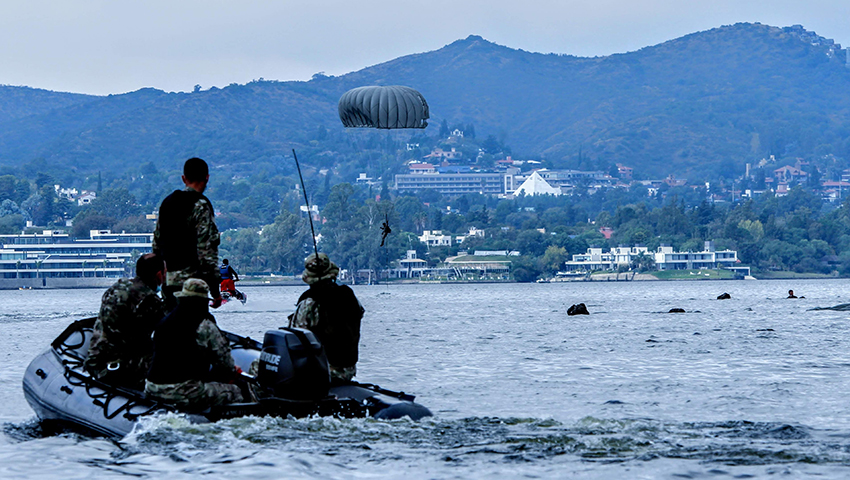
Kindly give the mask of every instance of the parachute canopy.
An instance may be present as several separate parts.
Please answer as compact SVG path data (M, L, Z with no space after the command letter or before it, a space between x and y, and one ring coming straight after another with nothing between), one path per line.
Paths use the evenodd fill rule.
M412 128L426 128L429 115L429 107L424 97L417 90L403 86L368 86L355 88L343 94L339 101L339 117L345 127L389 129Z

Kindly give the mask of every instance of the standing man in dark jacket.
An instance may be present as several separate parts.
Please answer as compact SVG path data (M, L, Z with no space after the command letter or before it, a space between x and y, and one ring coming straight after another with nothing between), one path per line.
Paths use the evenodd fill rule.
M230 344L218 328L213 317L209 312L209 288L203 280L193 278L185 280L181 291L175 294L178 301L178 306L156 326L153 338L154 348L153 357L145 386L145 394L151 398L167 402L188 410L199 411L214 405L237 403L243 400L240 387L232 382L237 380L239 374L231 354Z
M162 258L154 254L150 253L141 256L136 262L136 276L132 279L120 279L104 293L99 313L93 329L93 333L87 358L85 364L87 370L97 378L111 384L138 389L144 388L144 381L151 359L153 348L151 337L154 327L165 315L165 306L157 295L158 288L164 282L166 274Z
M305 268L301 279L311 287L300 296L295 312L290 317L289 327L308 328L324 346L329 363L332 384L348 383L356 374L356 363L358 359L361 320L365 311L350 288L335 282L340 269L323 253L310 255L305 261Z
M164 199L160 207L153 242L153 251L164 258L168 271L163 294L168 310L173 309L176 304L174 293L180 291L185 280L189 278L198 278L204 280L209 286L213 301L212 305L214 309L221 305L221 297L219 291L220 278L218 264L218 248L220 241L219 232L214 220L214 209L209 199L203 195L209 180L209 169L207 163L199 158L189 158L184 165L182 180L186 187L184 190L176 190Z

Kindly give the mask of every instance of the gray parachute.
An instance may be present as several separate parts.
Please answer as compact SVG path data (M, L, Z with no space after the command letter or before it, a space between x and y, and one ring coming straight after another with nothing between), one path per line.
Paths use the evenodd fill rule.
M343 94L339 101L339 117L345 127L362 128L394 129L407 128L426 128L429 115L429 107L424 97L417 90L403 86L369 86L355 88Z

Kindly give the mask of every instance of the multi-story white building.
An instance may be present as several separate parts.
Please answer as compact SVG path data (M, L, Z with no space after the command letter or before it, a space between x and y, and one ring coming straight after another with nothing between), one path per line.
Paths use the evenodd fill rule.
M568 271L616 270L621 266L629 266L641 255L647 255L653 258L656 270L712 269L733 268L738 263L737 252L732 250L715 251L713 242L705 242L704 250L699 252L675 252L672 247L664 245L658 248L656 252L650 253L647 248L642 246L628 247L622 246L611 249L604 254L602 248L588 248L586 253L573 255L572 260L565 263Z
M44 230L41 234L0 235L0 279L44 279L118 278L127 275L132 267L132 260L141 253L151 252L152 233L113 233L108 230L91 230L89 239L71 239L68 234L61 231Z
M468 193L495 194L503 194L503 174L497 173L466 172L468 173L436 173L414 174L403 174L395 175L395 187L400 192L431 190L436 190L443 194L459 195Z
M584 270L584 271L603 270L615 270L621 265L630 265L635 257L642 254L646 255L650 255L646 247L641 246L629 247L622 246L610 249L607 253L603 253L603 248L588 248L586 253L573 255L572 261L566 262L567 269L571 271Z
M485 231L481 229L477 229L476 227L472 226L471 228L470 226L466 235L460 235L456 236L455 241L458 245L462 243L468 238L473 237L479 237L483 238L485 235Z
M738 261L736 251L729 250L715 251L713 246L713 242L707 242L704 250L700 252L675 252L671 246L660 246L655 255L655 261L656 269L663 270L704 269L709 269L730 268L735 266Z
M441 230L437 230L431 231L425 230L422 235L418 237L420 241L430 247L433 246L450 246L452 238L451 235L443 235Z

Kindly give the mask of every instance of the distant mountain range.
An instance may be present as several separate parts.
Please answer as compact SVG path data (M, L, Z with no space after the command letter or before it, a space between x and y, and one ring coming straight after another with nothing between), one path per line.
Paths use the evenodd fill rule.
M678 174L709 178L743 171L743 165L772 154L780 158L833 156L850 160L850 70L845 49L798 26L781 28L757 24L735 24L693 34L634 52L593 58L527 52L497 45L474 35L434 51L410 55L338 77L317 76L309 82L260 81L189 93L168 93L149 88L120 95L96 96L52 92L24 87L0 86L0 165L22 165L33 161L82 173L104 169L122 171L148 162L172 168L177 161L196 155L219 161L247 161L287 154L290 148L308 144L321 124L331 132L343 130L336 114L340 94L355 86L400 84L417 88L428 100L433 117L427 132L435 136L441 119L451 124L473 124L479 137L492 134L511 146L515 157L542 157L563 168L585 168L622 163L648 175Z

